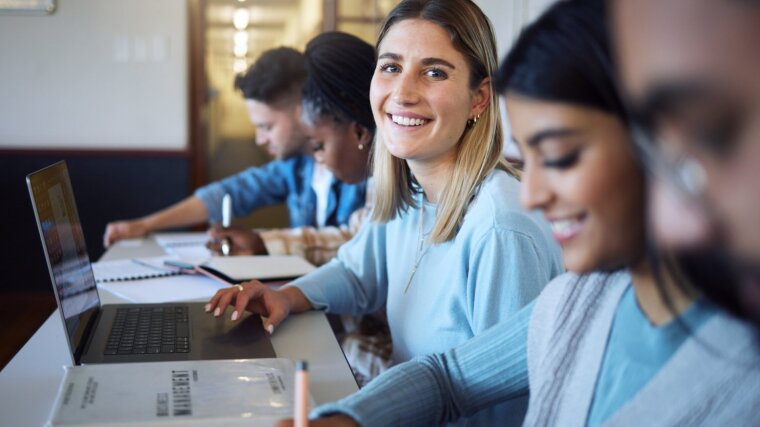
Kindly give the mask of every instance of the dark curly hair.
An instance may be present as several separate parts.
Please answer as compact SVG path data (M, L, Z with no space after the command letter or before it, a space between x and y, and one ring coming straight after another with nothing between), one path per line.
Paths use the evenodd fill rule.
M375 64L375 50L373 46L355 36L340 32L327 32L317 36L308 43L304 53L308 77L303 86L301 102L303 107L302 116L307 122L314 122L319 118L330 117L338 122L355 122L374 133L375 125L369 98L370 84L373 76Z
M293 48L281 47L265 51L259 58L247 71L236 76L234 84L236 89L240 90L245 98L262 102L268 104L279 104L297 100L307 75L303 54Z

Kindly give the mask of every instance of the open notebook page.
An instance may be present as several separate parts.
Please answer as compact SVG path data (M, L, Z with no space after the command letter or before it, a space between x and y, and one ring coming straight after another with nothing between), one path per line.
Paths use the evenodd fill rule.
M137 280L169 276L180 274L176 269L165 266L163 261L170 260L178 260L177 256L170 256L147 257L141 258L101 261L93 263L92 266L96 282L101 283L107 282Z

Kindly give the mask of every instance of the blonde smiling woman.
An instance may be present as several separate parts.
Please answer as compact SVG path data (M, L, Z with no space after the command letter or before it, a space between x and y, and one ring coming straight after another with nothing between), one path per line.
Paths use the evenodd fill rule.
M338 313L365 314L385 307L393 341L392 360L397 363L433 352L448 350L507 318L535 298L545 283L562 271L559 248L552 240L546 223L520 208L518 197L520 185L515 172L499 158L503 144L497 98L492 88L492 77L496 64L495 43L490 23L479 8L469 0L403 1L386 17L377 46L378 59L369 94L377 129L374 157L375 199L372 222L365 224L355 237L340 249L335 260L277 292L256 283L247 283L241 292L235 288L221 291L210 301L209 309L221 313L232 302L236 314L245 308L268 316L267 327L275 328L289 313L315 309ZM522 421L525 400L476 414L471 421L483 425L516 425Z

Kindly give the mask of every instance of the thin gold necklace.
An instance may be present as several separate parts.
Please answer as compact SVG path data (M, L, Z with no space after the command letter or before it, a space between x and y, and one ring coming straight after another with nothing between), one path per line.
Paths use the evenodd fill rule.
M424 213L425 208L424 201L424 196L421 202L420 215L417 247L416 254L416 259L413 267L410 274L408 281L404 290L405 295L409 289L411 285L416 272L421 260L426 253L429 246L424 249L423 252L424 237L423 233L424 229Z

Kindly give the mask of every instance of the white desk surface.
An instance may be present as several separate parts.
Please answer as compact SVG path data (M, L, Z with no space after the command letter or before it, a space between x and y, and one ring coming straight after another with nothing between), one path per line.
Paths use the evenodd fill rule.
M60 314L56 309L19 352L0 373L0 427L43 426L47 420L63 375L63 366L72 365ZM350 369L323 312L309 312L292 316L279 326L271 338L274 349L278 357L309 360L310 369L310 390L317 404L333 401L352 393L358 389ZM151 238L138 243L118 244L107 251L101 260L163 255L163 250ZM103 304L124 303L121 299L107 292L100 291L100 296Z

